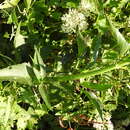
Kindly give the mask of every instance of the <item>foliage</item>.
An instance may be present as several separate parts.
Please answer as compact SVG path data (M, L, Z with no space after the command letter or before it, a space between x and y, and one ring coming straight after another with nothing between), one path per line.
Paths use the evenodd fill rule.
M5 0L0 5L0 39L1 43L0 52L0 111L0 129L10 130L15 129L21 130L28 129L65 129L63 128L83 129L82 125L85 125L85 129L92 127L100 130L105 129L123 128L123 126L116 126L116 120L124 119L127 120L126 127L130 122L128 120L130 108L130 104L129 100L130 94L130 43L130 2L127 0L119 0L115 1L111 0L83 0L79 1L69 0L26 0L22 1L18 0ZM59 121L54 121L56 117ZM120 110L122 114L119 114Z

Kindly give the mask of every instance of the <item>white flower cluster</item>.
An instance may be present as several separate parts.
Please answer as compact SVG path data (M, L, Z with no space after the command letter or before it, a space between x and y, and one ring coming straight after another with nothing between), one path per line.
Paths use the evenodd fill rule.
M102 123L98 123L98 122L103 122L99 116L99 115L97 115L95 116L97 123L96 122L93 125L94 128L96 128L96 130L114 130L114 127L113 124L110 119L111 119L111 115L108 112L104 113L104 117L105 117L104 121L106 121L104 122L105 124ZM106 123L105 122L106 122Z
M67 33L75 33L78 27L79 30L85 30L87 28L88 22L87 24L86 19L84 15L85 14L83 14L77 10L75 9L69 9L69 12L63 15L61 19L63 23L62 26L62 30Z

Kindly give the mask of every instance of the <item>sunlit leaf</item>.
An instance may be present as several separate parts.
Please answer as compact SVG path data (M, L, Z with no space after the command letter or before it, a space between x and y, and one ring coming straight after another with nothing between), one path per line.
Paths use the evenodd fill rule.
M11 113L12 106L13 104L13 99L12 101L11 97L9 97L8 100L6 107L6 111L4 119L6 120L4 120L5 122L5 126L6 126L10 117Z
M0 5L0 9L4 9L13 7L17 6L17 5L20 0L6 0L1 4Z
M37 47L35 47L35 52L33 61L34 67L33 69L35 74L38 80L39 79L43 79L45 77L46 73L45 69L45 65L42 58L40 54L40 48L39 51Z
M76 7L76 3L74 2L67 2L66 5L68 8L75 8Z
M105 30L106 32L108 28L106 18L105 19L104 14L99 14L97 18L95 26L98 30L100 34L104 34Z
M116 41L116 44L114 48L118 53L119 51L119 53L121 56L127 52L130 48L130 46L124 37L119 31L118 29L114 27L114 26L109 18L107 18L108 23L109 25L109 29L113 37Z
M18 16L17 18L15 7L12 11L12 12L9 16L7 23L9 24L16 23L14 24L18 25Z
M18 115L15 116L16 119L14 120L17 120L17 128L20 129L25 129L27 126L27 122L31 119L31 115L24 109L21 107L15 102L14 106L13 107L13 111L11 111Z
M16 123L15 125L17 125L17 129L18 128L21 129L21 128L25 129L27 125L27 121L31 118L30 114L24 109L19 106L15 100L14 102L14 98L10 96L6 97L7 98L0 96L0 120L1 118L0 123L0 128L3 130L7 129L8 127L8 130L10 130L14 125L14 120L15 122L17 119L17 124Z
M0 80L11 81L16 81L23 84L32 84L32 81L31 76L32 76L34 75L31 67L29 63L21 63L23 64L13 65L8 67L0 70Z
M32 1L33 0L25 0L25 2L28 10L30 8Z
M20 29L21 23L19 23L16 33L14 40L14 44L15 48L16 48L24 44L25 44L25 37L21 34L20 33Z

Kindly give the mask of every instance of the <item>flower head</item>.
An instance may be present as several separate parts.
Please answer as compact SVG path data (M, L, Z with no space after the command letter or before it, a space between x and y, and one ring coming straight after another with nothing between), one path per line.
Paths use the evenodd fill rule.
M87 25L86 19L84 15L85 14L83 14L77 10L75 9L69 9L68 13L64 14L61 19L63 23L62 26L62 30L67 33L75 33L77 29L77 26L79 30L85 30L86 29L88 24Z
M111 122L111 116L110 113L107 112L103 113L104 114L104 121L101 120L101 118L99 117L99 114L95 115L95 123L93 125L94 128L96 128L96 130L106 130L107 128L108 130L114 130L114 126L113 123ZM100 122L100 123L97 123ZM104 122L104 123L103 123Z

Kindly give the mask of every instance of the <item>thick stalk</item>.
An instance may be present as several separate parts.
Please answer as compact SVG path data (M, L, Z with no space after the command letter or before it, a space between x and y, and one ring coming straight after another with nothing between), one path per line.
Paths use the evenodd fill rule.
M112 70L121 68L126 65L130 64L130 62L128 61L121 61L123 62L118 62L118 63L114 65L110 65L106 67L94 70L93 70L86 72L78 74L65 75L53 77L47 77L43 80L46 82L53 81L61 81L76 80L81 78L85 78L93 76L102 74L108 72Z

